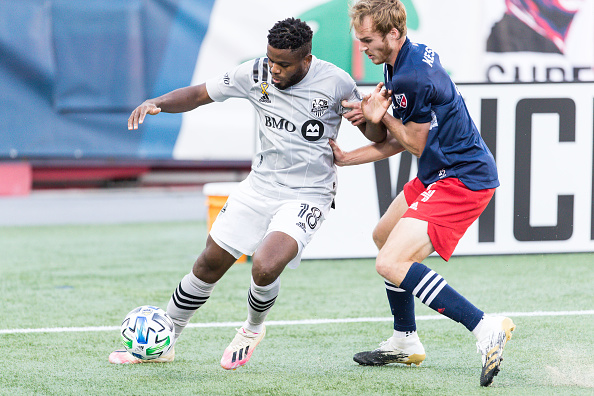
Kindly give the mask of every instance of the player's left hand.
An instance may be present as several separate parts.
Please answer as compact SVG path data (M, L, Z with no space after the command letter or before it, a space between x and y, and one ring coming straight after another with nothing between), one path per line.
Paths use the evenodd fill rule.
M147 100L137 107L131 114L128 120L128 130L134 130L138 129L139 124L142 124L147 114L156 115L161 112L161 108L156 105L149 100Z
M349 102L346 100L341 101L341 106L347 110L349 110L342 114L352 125L357 126L364 124L366 121L361 110L361 102Z
M383 83L379 83L371 94L364 97L361 103L361 110L366 120L376 124L380 123L386 113L392 102L391 91L386 90L383 86Z

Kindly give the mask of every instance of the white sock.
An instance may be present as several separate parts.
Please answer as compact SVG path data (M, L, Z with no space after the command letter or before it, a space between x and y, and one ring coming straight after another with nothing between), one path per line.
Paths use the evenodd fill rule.
M473 335L476 337L477 341L480 341L485 335L484 333L489 331L490 330L486 324L485 324L489 317L486 315L484 315L477 325L472 331Z
M204 282L198 278L191 272L183 278L171 297L166 311L173 321L175 326L175 339L177 340L180 334L196 311L199 308L205 303L210 296L216 284L211 284Z
M278 278L271 284L264 286L259 286L254 283L253 277L252 276L250 288L248 292L248 316L243 328L256 333L261 332L267 315L274 304L275 300L279 293L280 287L280 278Z
M394 330L393 335L392 337L396 339L405 338L410 336L416 333L416 331L400 331Z

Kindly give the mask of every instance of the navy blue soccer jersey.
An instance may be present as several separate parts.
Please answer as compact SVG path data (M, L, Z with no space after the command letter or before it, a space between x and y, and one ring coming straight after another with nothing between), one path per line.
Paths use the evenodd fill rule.
M384 65L384 72L386 89L392 90L393 116L401 120L405 124L410 121L417 123L431 123L430 129L426 145L419 160L417 177L426 186L440 179L451 177L457 178L470 189L475 191L499 186L497 170L494 158L481 137L467 110L464 100L450 77L442 66L436 53L425 45L414 43L407 38L397 57L394 66Z

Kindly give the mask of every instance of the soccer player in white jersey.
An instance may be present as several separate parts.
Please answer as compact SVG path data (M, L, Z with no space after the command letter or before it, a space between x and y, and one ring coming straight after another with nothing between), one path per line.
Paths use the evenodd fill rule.
M328 139L336 139L344 110L340 102L361 100L355 83L347 73L332 64L315 58L311 53L313 33L306 23L292 17L276 23L269 32L266 57L249 61L203 84L178 89L154 99L147 100L133 111L128 121L128 129L137 129L147 114L155 115L162 111L172 113L185 112L209 103L235 97L249 100L258 113L261 150L255 156L250 174L230 196L213 225L204 250L197 259L190 273L183 278L168 303L167 312L175 323L176 340L193 315L209 298L217 282L242 254L252 255L252 277L247 299L248 314L247 319L223 354L220 365L226 369L234 369L247 363L256 347L265 335L264 322L280 290L280 275L286 266L296 268L299 264L303 250L328 214L336 192L337 182L332 150ZM122 350L111 353L108 360L112 363L170 362L175 358L173 348L170 353L152 361L143 361ZM366 137L376 143L386 139L386 130L370 124L359 127Z

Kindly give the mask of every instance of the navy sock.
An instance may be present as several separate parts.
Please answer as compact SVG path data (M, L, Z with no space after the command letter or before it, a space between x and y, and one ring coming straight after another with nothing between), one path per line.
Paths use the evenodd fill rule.
M416 327L414 307L414 297L411 293L406 291L387 281L385 281L386 291L392 314L394 317L394 330L406 332L416 331Z
M455 321L464 325L468 330L472 331L483 317L483 312L477 308L450 286L447 283L440 275L422 264L415 262L411 267L400 285L401 288L410 292L421 300L425 305Z

